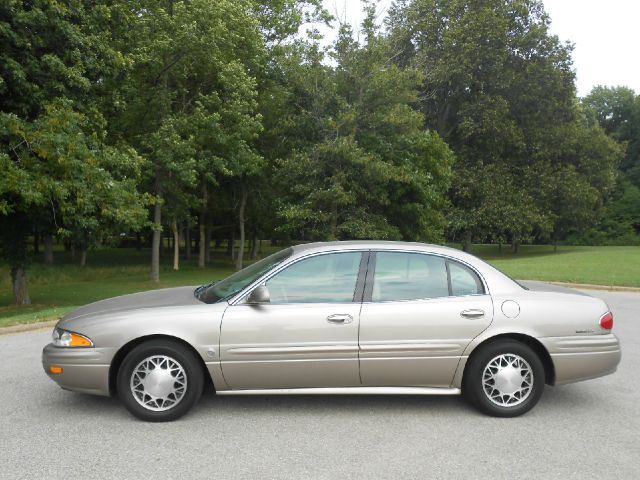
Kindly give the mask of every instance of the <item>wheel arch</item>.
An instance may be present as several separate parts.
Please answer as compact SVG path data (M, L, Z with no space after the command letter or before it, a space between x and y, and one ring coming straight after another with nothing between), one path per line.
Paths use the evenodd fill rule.
M488 338L477 344L469 356L465 364L462 379L462 386L464 387L465 376L475 354L476 355L480 348L488 344L497 342L501 340L514 340L528 346L534 351L541 361L543 365L545 373L545 383L548 385L554 385L555 381L555 368L551 356L543 344L534 337L526 334L518 333L502 333Z
M135 338L124 345L118 350L114 356L109 369L109 376L108 380L109 386L109 394L113 396L117 393L117 376L121 365L128 353L138 346L148 341L162 339L173 341L183 346L192 352L196 357L200 363L205 381L205 388L215 392L215 387L210 374L203 359L196 349L188 342L178 337L165 334L154 334Z

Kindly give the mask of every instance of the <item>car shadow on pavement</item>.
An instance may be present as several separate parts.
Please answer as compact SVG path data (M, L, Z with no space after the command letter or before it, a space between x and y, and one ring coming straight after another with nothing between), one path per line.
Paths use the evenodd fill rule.
M253 416L271 415L275 414L296 417L302 415L343 415L367 417L379 414L419 415L430 414L442 416L484 417L460 396L382 395L262 395L240 396L217 396L211 393L205 393L201 400L191 413L188 418L201 418L212 414L233 417L241 415ZM49 399L58 411L68 410L76 416L81 415L94 416L98 414L104 419L122 420L124 418L132 418L116 397L104 397L78 393L60 392L59 397ZM538 414L552 414L574 408L587 409L603 400L605 394L596 389L581 385L546 387L539 406L532 411Z
M382 411L389 412L396 409L400 413L423 413L427 410L446 412L469 410L471 407L458 396L385 395L262 395L240 396L219 396L211 395L203 397L200 403L201 409L214 409L219 412L225 412L236 414L243 412L254 414L269 412L292 414L323 413L342 411L351 415L368 415Z

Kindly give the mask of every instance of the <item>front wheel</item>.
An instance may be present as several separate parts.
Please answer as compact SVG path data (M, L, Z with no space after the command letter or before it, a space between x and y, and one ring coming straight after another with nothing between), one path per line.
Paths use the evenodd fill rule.
M182 416L192 408L201 396L204 382L203 372L198 359L193 352L176 342L168 340L151 340L136 347L126 356L118 372L117 381L118 394L127 409L137 417L143 420L155 422L172 421Z
M537 403L541 396L544 388L545 378L544 367L536 353L528 346L519 342L511 340L502 340L482 346L471 358L463 380L463 393L481 412L498 417L513 417L521 415L528 411Z

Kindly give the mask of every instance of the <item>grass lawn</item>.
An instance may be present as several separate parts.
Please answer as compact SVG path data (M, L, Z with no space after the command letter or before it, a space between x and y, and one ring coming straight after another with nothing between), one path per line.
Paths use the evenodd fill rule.
M498 251L498 247L494 245L477 245L472 252L506 273L517 279L568 282L609 286L621 286L640 287L640 246L619 247L615 246L573 246L559 247L555 254L552 246L523 246L518 254L513 254L508 246L504 247L502 255Z
M82 267L72 262L68 253L55 251L55 264L50 266L35 259L30 266L28 274L32 305L23 307L13 307L10 274L6 265L0 266L0 327L17 324L56 319L78 306L102 299L124 294L152 289L186 285L198 285L226 277L234 271L233 264L223 251L214 251L213 260L207 268L201 269L197 267L197 257L188 262L182 259L180 271L172 271L172 255L166 254L161 260L161 281L156 283L149 280L150 254L149 250L137 251L133 249L104 249L88 253L88 263L86 267ZM265 249L270 254L269 247Z
M214 251L212 263L206 269L199 269L194 258L190 262L182 261L180 270L176 272L171 269L171 256L167 253L162 260L160 284L149 281L149 250L137 251L133 249L105 249L89 253L88 265L83 268L73 263L67 253L56 250L56 265L46 266L36 257L29 270L29 280L32 305L25 307L12 306L10 275L6 265L0 265L0 327L5 326L56 319L78 306L101 299L138 291L184 285L196 285L223 278L233 272L233 264L222 249ZM514 278L524 279L640 287L640 247L560 247L555 254L552 246L523 246L517 255L510 253L509 247L504 247L502 254L495 245L475 245L473 253L483 258ZM267 246L267 242L263 242L263 255L278 249Z

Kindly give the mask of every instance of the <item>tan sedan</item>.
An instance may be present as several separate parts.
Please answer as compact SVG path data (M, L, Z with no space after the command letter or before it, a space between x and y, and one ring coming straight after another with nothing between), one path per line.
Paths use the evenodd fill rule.
M604 301L580 294L528 290L478 258L454 249L432 245L398 242L355 241L299 245L280 251L219 282L199 287L181 287L118 297L85 306L61 319L54 329L52 343L43 348L43 366L48 375L64 389L103 395L117 394L134 416L151 421L168 421L182 416L196 403L207 385L218 394L464 394L479 410L491 415L507 417L523 414L537 404L545 385L558 385L614 373L621 357L618 339L611 333L613 317Z

